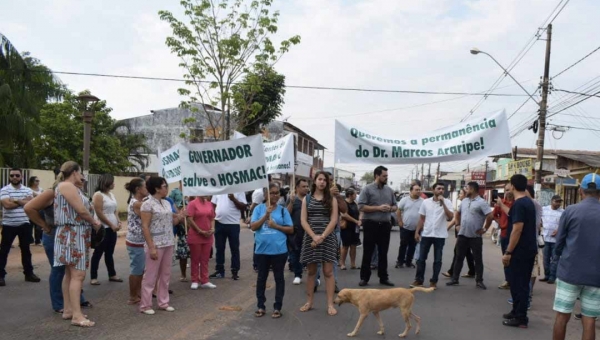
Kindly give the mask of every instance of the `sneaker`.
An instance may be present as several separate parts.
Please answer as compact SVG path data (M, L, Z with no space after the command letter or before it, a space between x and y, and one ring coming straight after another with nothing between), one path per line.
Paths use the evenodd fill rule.
M317 281L314 287L314 291L312 291L316 293L318 288L320 285L321 284L320 279L317 279Z
M555 284L555 280L551 279L552 280L549 280L545 283L550 284Z
M481 289L483 290L487 290L487 288L483 282L477 282L476 285L476 287Z
M173 307L169 306L170 307L162 308L160 309L167 312L173 312L176 310Z
M41 281L41 279L34 274L32 273L28 275L25 275L25 281L28 282L36 282L36 283Z
M212 274L208 277L210 278L219 279L225 278L224 273L218 272L216 272Z
M237 280L241 279L240 278L237 272L232 272L232 279L237 281Z
M434 288L432 289L437 290L437 283L435 282L430 282L430 288Z
M443 276L449 278L453 277L452 276L452 274L448 272L446 272L442 273Z
M475 276L476 275L472 274L466 273L468 274L464 274L460 277L467 278L475 278Z
M512 312L508 312L510 313L503 314L503 319L507 320L515 318L515 316Z
M293 284L296 285L300 285L302 283L302 279L300 277L296 277L293 281Z
M457 286L459 285L459 281L453 280L450 281L445 284L448 286Z
M513 303L513 299L511 298L507 300L508 303L512 305Z
M199 287L199 283L195 282L191 284L191 289L193 290L197 290Z
M510 286L507 281L505 281L500 285L497 287L500 289L510 289Z
M410 288L423 287L423 282L421 281L414 281L410 286Z
M156 312L152 309L150 309L142 311L143 314L150 315L154 315L155 313Z
M515 318L511 318L513 319L504 320L503 323L503 325L511 327L526 328L528 328L528 324L527 321Z
M0 278L0 286L6 286L6 283L4 278Z
M202 283L201 288L206 289L213 289L217 288L217 286L209 282L204 284L203 285Z

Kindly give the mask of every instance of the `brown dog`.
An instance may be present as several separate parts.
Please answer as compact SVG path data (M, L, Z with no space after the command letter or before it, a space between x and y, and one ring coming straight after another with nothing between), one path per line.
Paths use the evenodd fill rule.
M398 335L402 338L406 336L411 327L410 319L411 315L415 320L417 324L415 333L418 334L420 330L420 317L411 312L414 301L414 297L413 292L417 291L426 292L430 292L435 289L429 288L416 287L411 289L400 288L388 289L342 289L339 293L334 302L340 306L344 303L350 303L357 307L360 313L360 317L354 330L347 335L351 337L355 336L361 327L368 314L372 312L378 321L380 328L377 334L384 335L384 326L379 314L379 312L390 308L399 308L406 324L404 332Z

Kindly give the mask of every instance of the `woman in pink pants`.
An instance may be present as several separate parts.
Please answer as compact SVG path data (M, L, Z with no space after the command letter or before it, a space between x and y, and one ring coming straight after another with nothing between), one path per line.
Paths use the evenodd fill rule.
M140 209L141 213L142 229L146 243L145 252L146 250L145 271L142 282L141 301L139 307L140 312L149 315L156 314L152 307L152 291L158 282L157 300L159 308L172 313L175 309L169 305L169 295L168 291L171 273L171 265L174 245L173 226L179 224L183 219L182 215L173 214L169 202L164 199L168 193L168 185L163 177L151 177L146 182L146 188L151 196L143 203Z
M189 230L188 231L188 243L191 254L191 276L192 282L191 289L195 290L199 287L209 289L213 289L217 286L209 282L208 267L211 249L214 241L215 221L215 213L213 205L207 197L198 197L189 203L187 210Z

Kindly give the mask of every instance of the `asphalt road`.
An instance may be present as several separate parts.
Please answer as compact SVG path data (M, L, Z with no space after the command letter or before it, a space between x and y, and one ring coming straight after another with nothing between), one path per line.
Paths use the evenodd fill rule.
M255 287L255 276L251 266L253 239L250 230L243 230L241 237L242 268L239 282L228 278L212 281L219 287L214 290L189 290L190 283L181 283L178 264L173 266L171 305L177 309L174 313L160 312L151 317L138 313L136 307L127 305L128 293L128 261L123 238L119 238L115 258L118 274L125 279L125 283L108 283L105 266L101 263L99 274L101 286L90 286L88 277L84 286L86 296L95 306L84 311L98 325L90 330L71 326L52 311L48 291L49 266L42 247L32 247L36 272L42 279L42 283L27 283L23 279L18 246L11 250L7 272L7 287L0 287L0 339L37 339L41 338L60 339L202 339L343 339L355 327L359 312L351 305L342 305L337 316L327 316L325 289L321 286L315 298L315 308L306 314L299 311L306 299L304 285L294 286L292 273L286 272L286 290L282 319L271 319L270 314L274 296L274 281L269 277L267 296L268 314L259 320L252 315L256 308ZM429 294L417 293L413 311L422 318L421 333L416 337L413 328L407 338L432 339L550 339L554 315L552 308L555 287L541 282L536 285L528 330L502 327L500 316L510 310L507 300L510 292L496 288L503 276L500 260L500 251L487 237L484 242L485 279L488 291L476 289L474 279L462 279L459 287L445 287L446 278L440 278L438 290ZM373 315L367 318L357 338L376 339L395 338L404 328L404 323L398 310L388 310L381 313L386 329L386 335L377 335L378 325ZM393 269L399 243L399 233L394 229L389 253L390 279L398 286L408 287L414 278L414 269ZM338 284L340 288L358 288L359 274L357 270L339 271ZM454 240L451 236L445 245L443 271L450 265ZM581 324L573 319L569 326L569 339L580 339ZM381 288L374 274L369 288ZM431 274L431 253L426 274L426 282ZM362 249L358 248L358 258L362 258ZM214 269L214 258L210 266Z

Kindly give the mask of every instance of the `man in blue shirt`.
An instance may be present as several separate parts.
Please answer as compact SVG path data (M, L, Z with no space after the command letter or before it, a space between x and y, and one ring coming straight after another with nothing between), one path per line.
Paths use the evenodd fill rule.
M513 304L512 312L503 315L504 319L503 325L512 327L527 328L528 324L527 310L530 292L530 279L538 249L536 223L536 211L534 203L526 194L527 184L527 178L520 174L512 175L510 182L515 201L509 211L509 220L507 234L509 239L509 243L502 258L503 265L508 268L508 278Z
M579 204L569 206L561 216L555 245L554 260L558 261L557 276L557 288L553 307L557 314L555 321L553 339L558 340L565 339L567 325L577 298L580 297L581 302L583 330L582 339L595 339L595 319L600 316L600 230L598 222L600 218L600 175L591 172L583 178L579 191L583 199Z

